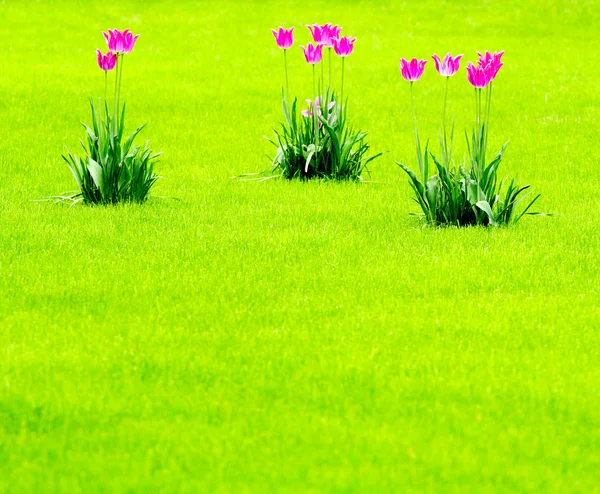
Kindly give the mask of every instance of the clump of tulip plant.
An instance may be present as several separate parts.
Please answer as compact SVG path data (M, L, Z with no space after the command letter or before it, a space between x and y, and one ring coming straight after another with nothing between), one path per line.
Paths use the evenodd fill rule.
M307 26L314 41L301 47L307 64L312 67L312 96L306 100L306 108L299 110L296 97L290 105L289 82L287 64L287 52L294 43L293 28L272 30L278 47L283 50L285 71L285 88L282 92L282 103L285 120L282 124L280 130L275 130L275 140L269 139L277 149L272 162L274 171L285 178L291 179L295 178L304 179L321 178L339 180L360 180L369 163L380 155L368 156L370 146L365 140L367 133L353 130L348 122L346 113L347 101L344 101L344 79L345 59L352 54L356 38L340 36L341 28L332 24L318 25ZM341 59L341 82L339 94L334 89L332 73L332 52ZM326 81L323 49L328 51L328 78Z
M411 104L416 144L416 156L419 171L418 175L404 164L398 163L409 176L409 182L427 223L437 226L445 225L468 226L472 225L489 226L507 225L518 221L526 214L542 214L529 211L540 195L532 197L529 185L518 186L516 180L498 180L498 172L507 144L489 161L487 153L493 82L503 64L501 59L504 52L479 54L478 64L467 63L467 80L475 88L475 125L469 136L465 132L468 158L458 165L453 161L454 120L448 134L446 111L450 78L459 70L462 54L452 58L449 52L443 60L433 54L437 72L445 78L445 89L442 128L439 134L439 157L429 150L428 142L423 149L418 134L413 87L414 83L421 78L427 61L414 59L410 61L401 58L400 67L403 78L410 82ZM433 164L433 169L438 172L430 175L430 157Z
M115 29L103 33L109 50L105 55L98 49L96 55L99 68L104 72L104 96L97 105L92 98L90 102L92 114L91 126L82 124L86 131L86 140L80 140L84 155L73 154L67 148L67 154L63 155L79 187L79 191L69 195L55 197L60 200L67 200L73 203L100 204L104 205L125 202L141 203L146 201L150 190L159 177L153 173L154 164L160 153L153 153L148 141L139 146L133 142L146 124L140 125L130 136L125 136L125 103L120 104L124 57L134 48L139 35L134 35L128 30L120 31ZM108 72L114 72L114 98L112 104L108 102Z

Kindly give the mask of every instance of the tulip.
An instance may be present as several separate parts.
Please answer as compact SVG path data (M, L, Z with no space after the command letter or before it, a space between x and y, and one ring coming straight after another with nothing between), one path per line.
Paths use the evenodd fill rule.
M426 60L418 60L414 57L409 63L406 59L402 58L400 61L401 73L403 78L411 83L420 79L424 71L424 67L427 62Z
M322 58L322 45L318 44L319 45L314 45L310 42L306 47L302 46L301 47L304 53L305 58L308 64L314 64L321 62Z
M293 33L294 28L286 29L279 27L277 31L273 29L272 30L274 36L278 47L285 50L289 49L293 44L294 40Z
M342 104L343 102L343 97L344 75L344 67L345 57L349 56L352 52L354 47L354 43L357 38L345 37L337 38L337 37L333 39L334 50L336 54L342 58L342 71L341 94ZM331 79L331 71L330 73L330 81ZM331 70L331 64L330 66L330 72Z
M311 33L315 44L320 45L326 45L329 41L330 25L322 25L324 26L316 24L312 25L307 25L307 27Z
M333 47L336 54L341 57L345 57L349 56L352 52L354 47L354 43L357 39L345 36L340 38L333 38Z
M447 53L442 62L436 54L432 55L437 72L446 78L443 113L443 139L442 158L445 165L449 164L451 158L449 152L449 148L447 139L446 120L446 115L449 78L457 72L460 66L460 60L463 55L459 55L453 58L450 53ZM450 153L451 151L451 145L450 147Z
M453 58L450 53L447 53L442 63L441 62L439 57L435 54L432 57L434 61L436 69L440 75L445 77L449 77L455 74L458 70L460 66L460 60L463 55L459 55Z
M467 77L468 81L474 88L478 89L485 88L489 84L490 80L490 76L489 65L485 66L475 66L470 61L467 65Z
M334 47L334 40L340 37L341 30L342 28L336 25L327 24L322 28L324 28L323 43L324 46L330 49Z
M97 62L100 68L104 71L105 75L105 102L107 95L107 90L108 72L114 69L116 65L117 59L116 55L110 51L107 52L106 55L102 55L101 50L97 49L96 52L97 58Z
M115 80L115 101L114 114L115 132L118 131L118 116L123 64L123 56L131 52L140 34L134 36L128 29L121 31L117 29L111 30L109 28L108 32L102 32L106 40L109 50L114 53L117 59L117 74Z
M277 31L273 29L272 30L274 36L277 44L279 48L283 49L284 55L284 62L286 81L286 96L289 97L289 85L287 63L287 51L293 44L294 39L293 34L294 27L289 29L285 29L280 26Z
M109 50L118 55L123 54L127 54L131 52L140 34L133 36L132 33L127 29L121 31L114 29L107 32L102 32L107 42Z
M481 67L486 68L490 82L494 80L496 76L503 64L501 61L504 51L491 53L487 50L484 55L480 52L477 52L479 56L478 66Z
M116 55L113 52L109 51L103 56L101 50L96 50L98 64L101 69L106 72L113 70L115 67L117 59Z

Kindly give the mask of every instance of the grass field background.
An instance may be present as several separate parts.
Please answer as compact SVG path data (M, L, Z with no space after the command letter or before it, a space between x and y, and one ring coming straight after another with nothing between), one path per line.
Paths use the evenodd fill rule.
M0 492L599 492L600 451L599 164L600 4L596 1L393 2L389 1L273 2L0 2ZM433 53L465 53L465 62L482 50L507 50L495 87L491 143L495 149L511 138L501 174L516 174L543 195L536 207L556 216L527 218L510 229L430 229L418 222L405 175L393 162L398 159L415 167L408 84L399 77L398 57L429 57ZM267 169L272 147L263 139L281 119L282 60L269 28L296 25L297 42L290 54L290 90L302 100L310 97L311 73L296 45L309 41L305 23L335 21L358 40L345 72L350 116L356 126L369 131L373 151L389 151L371 166L371 184L236 182L230 176ZM74 181L60 155L84 136L79 121L89 121L88 98L103 94L103 76L95 64L94 49L106 47L100 31L114 26L142 33L134 50L125 60L123 90L127 101L129 129L148 120L144 134L165 156L156 169L163 177L147 205L103 208L67 207L33 200L74 189ZM434 140L442 109L443 83L430 62L416 89L421 134ZM458 153L464 153L462 130L471 125L474 103L463 69L451 82L449 111L456 116Z

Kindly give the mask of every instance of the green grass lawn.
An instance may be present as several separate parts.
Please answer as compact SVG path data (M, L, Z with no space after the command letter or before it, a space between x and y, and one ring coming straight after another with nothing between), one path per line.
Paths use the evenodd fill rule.
M20 2L0 3L0 492L599 492L600 459L600 235L599 230L600 4L596 1L504 1L158 2ZM500 175L516 175L543 195L536 206L554 217L527 217L514 227L502 229L423 229L406 177L394 160L415 164L408 84L399 77L398 58L465 52L465 62L482 50L507 50L495 87L490 146L495 149L511 138ZM297 45L310 41L305 23L334 21L359 40L347 64L345 90L355 126L369 131L373 151L389 151L371 166L371 183L239 182L229 177L266 169L274 149L263 139L282 118L280 98L284 67L269 28L296 25ZM129 130L148 120L143 136L165 155L156 170L163 176L146 205L96 208L33 201L75 188L74 180L60 156L66 145L75 150L89 116L88 98L102 95L104 81L93 50L106 47L100 30L125 26L142 35L125 65L123 91L127 101ZM435 141L442 110L443 83L430 61L416 91L421 136ZM451 82L449 110L456 118L458 154L464 154L463 129L471 125L474 104L463 68ZM302 100L310 97L311 73L296 46L290 53L290 89Z

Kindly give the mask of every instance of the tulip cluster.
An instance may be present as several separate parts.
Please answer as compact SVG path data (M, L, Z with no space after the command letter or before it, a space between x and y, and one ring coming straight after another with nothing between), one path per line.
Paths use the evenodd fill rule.
M106 102L107 93L108 72L116 68L117 74L115 79L114 118L115 127L118 125L118 114L121 84L123 59L124 55L128 54L132 51L140 34L134 36L128 29L121 31L117 29L110 29L102 33L106 41L109 50L104 56L100 49L96 50L98 66L105 72L105 100Z
M342 59L342 77L341 92L343 96L344 64L344 59L352 54L356 38L344 36L341 36L341 27L329 23L322 25L315 24L307 26L314 41L304 46L299 46L303 51L306 62L313 66L313 84L316 88L316 81L315 66L321 63L321 82L324 87L324 81L323 48L328 49L329 57L329 87L332 88L332 50ZM274 36L278 47L284 51L284 61L286 80L286 94L289 98L289 85L287 65L287 50L292 47L294 42L293 27L288 29L280 27L277 30L271 29Z
M369 159L364 155L369 148L363 141L366 134L361 132L352 135L346 125L345 110L343 103L345 59L353 53L356 37L341 36L342 27L329 24L313 24L307 27L313 40L304 46L300 46L307 64L312 67L313 89L312 97L306 100L308 108L299 113L305 119L298 124L296 120L296 99L289 105L289 83L287 63L287 51L294 45L294 27L287 29L281 27L272 30L277 46L284 51L285 89L283 93L283 104L285 120L283 135L276 132L278 150L273 166L280 169L283 176L304 178L321 177L340 179L358 179ZM332 53L341 58L341 82L339 101L334 88L332 69ZM325 74L324 48L328 51L329 78L326 83ZM316 70L320 64L321 70Z
M416 154L420 177L417 177L405 164L398 163L409 175L411 185L427 221L432 224L477 225L498 225L518 221L530 208L539 196L534 197L520 214L516 214L516 206L531 193L523 193L530 186L518 187L513 179L510 183L502 200L500 194L503 183L497 181L497 172L506 144L490 163L486 162L492 90L493 83L503 65L501 61L504 52L486 53L478 52L479 59L476 64L469 62L466 68L467 80L475 89L476 110L475 127L467 144L470 165L454 166L452 156L454 124L448 139L446 127L446 114L449 79L459 71L462 54L454 57L449 53L442 60L434 53L433 58L437 72L446 79L443 109L442 131L440 131L440 159L431 153L426 144L424 152L421 148L417 126L413 88L413 83L419 80L423 74L427 61L414 58L410 61L400 59L401 76L411 83L411 103L416 145ZM429 157L433 160L438 173L429 177ZM484 88L486 97L482 102Z
M86 156L78 156L69 152L63 157L69 166L81 191L72 195L56 198L62 200L69 200L74 203L82 201L88 204L115 204L121 202L145 202L151 187L159 177L153 173L153 163L160 153L153 155L148 142L139 147L134 145L135 138L145 125L140 126L128 139L124 135L124 125L125 103L121 110L120 101L122 74L124 56L133 50L139 35L134 35L127 29L123 31L115 29L103 33L108 46L108 52L103 54L101 50L96 50L97 62L105 76L104 101L98 108L91 99L92 119L92 126L85 126L87 135L87 147L82 143ZM115 79L114 110L111 116L108 107L107 94L108 72L116 71Z

